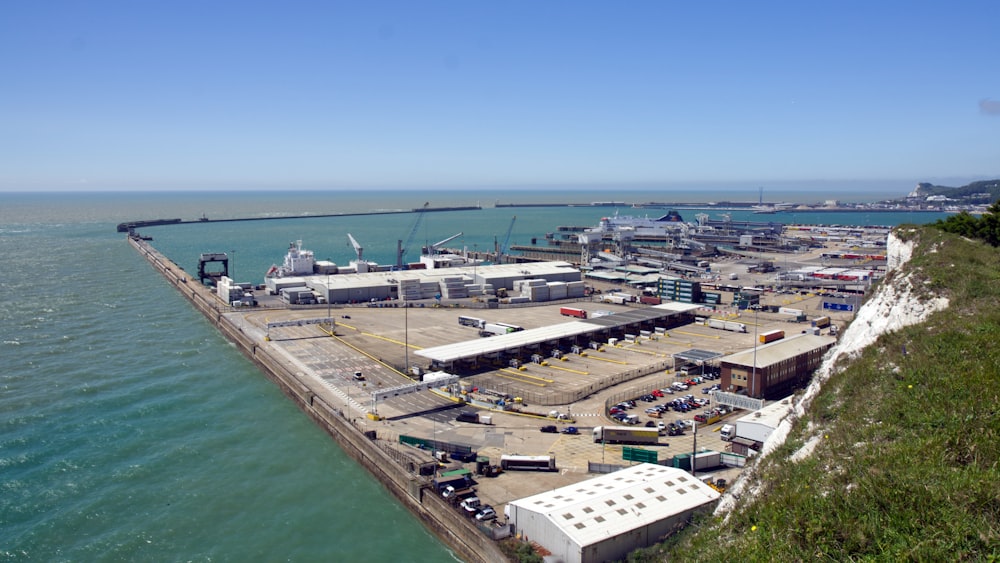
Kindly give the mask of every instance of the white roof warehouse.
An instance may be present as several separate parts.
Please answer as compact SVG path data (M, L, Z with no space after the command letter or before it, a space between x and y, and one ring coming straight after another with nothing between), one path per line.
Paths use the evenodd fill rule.
M680 528L697 510L709 510L720 496L718 492L681 469L644 463L579 483L511 502L505 508L506 515L516 532L548 549L558 560L567 563L592 563L621 560L632 550L650 545Z

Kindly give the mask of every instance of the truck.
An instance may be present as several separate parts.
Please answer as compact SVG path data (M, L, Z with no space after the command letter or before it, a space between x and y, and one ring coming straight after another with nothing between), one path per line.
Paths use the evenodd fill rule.
M447 477L443 476L433 480L432 485L439 494L443 494L447 487L451 487L455 490L461 490L472 486L472 478L467 474L451 476Z
M706 325L711 328L741 333L747 333L746 325L742 323L731 321L727 321L720 319L710 319L707 320Z
M783 330L773 330L759 334L759 342L762 344L773 342L784 338L785 334Z
M735 434L735 426L731 424L726 424L721 427L720 432L720 439L723 441L730 441L734 438Z
M823 316L815 318L811 322L811 326L818 328L824 328L830 326L831 320L829 316Z
M564 316L569 316L582 319L587 319L587 311L582 309L570 307L560 307L560 314Z
M611 443L658 444L659 435L658 430L654 427L601 426L598 426L593 429L593 439L596 444L602 442Z
M501 335L516 332L516 327L498 323L485 323L480 331L480 335L487 336Z
M658 305L662 303L662 298L658 296L643 295L639 297L640 303L650 305Z
M492 425L492 416L490 415L469 411L463 411L458 414L455 420L459 422L465 422L489 425Z
M720 452L712 451L706 451L695 454L687 453L674 456L673 461L673 467L679 468L688 471L692 471L712 469L722 465Z

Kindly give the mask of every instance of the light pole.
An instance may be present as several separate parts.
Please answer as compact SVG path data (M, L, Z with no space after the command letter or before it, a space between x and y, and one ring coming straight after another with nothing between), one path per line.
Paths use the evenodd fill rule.
M408 360L408 313L409 303L404 301L404 371L403 369L404 375L410 374L410 370Z
M753 387L756 376L756 371L758 339L758 312L760 308L759 304L753 306L754 313L754 348L752 372L750 384L750 391L749 396L753 398Z

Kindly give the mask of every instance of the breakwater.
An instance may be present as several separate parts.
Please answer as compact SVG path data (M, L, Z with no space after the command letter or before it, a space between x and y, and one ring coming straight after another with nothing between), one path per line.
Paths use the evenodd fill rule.
M150 226L179 225L202 223L216 223L278 220L360 216L377 215L392 215L416 213L476 210L482 209L480 206L461 206L459 207L431 207L417 208L410 210L396 210L327 214L305 214L281 216L270 216L212 219L204 216L194 220L184 220L179 218L163 219L141 220L119 223L117 227L117 232L126 233L136 229Z
M220 302L211 289L203 285L145 241L135 237L128 237L129 243L176 289L273 382L293 402L336 441L343 451L368 471L432 532L449 546L462 560L491 562L507 560L496 543L479 530L469 519L463 517L428 485L427 479L407 470L396 451L377 439L377 432L361 430L333 401L328 390L290 363L265 342L257 342L226 314L230 309Z

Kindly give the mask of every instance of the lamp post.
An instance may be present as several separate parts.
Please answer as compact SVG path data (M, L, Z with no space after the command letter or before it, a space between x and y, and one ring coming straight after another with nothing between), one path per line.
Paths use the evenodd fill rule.
M752 372L750 384L750 391L748 395L753 398L753 388L756 376L756 372L758 339L758 313L760 308L759 304L753 306L754 314L754 348Z

